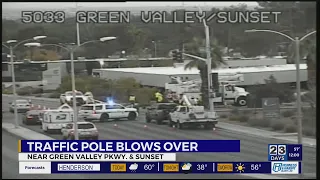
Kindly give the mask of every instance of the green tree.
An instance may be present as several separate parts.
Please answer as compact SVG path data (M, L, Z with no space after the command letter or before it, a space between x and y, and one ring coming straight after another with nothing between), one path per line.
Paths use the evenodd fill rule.
M202 99L205 108L208 108L209 106L208 83L207 85L208 78L207 75L207 65L204 61L196 59L193 59L185 65L185 69L197 68L199 70L202 83L201 87ZM220 64L226 64L222 57L222 50L221 46L219 46L218 42L216 39L212 39L214 40L211 40L211 51L212 61L211 63L212 67L210 68L214 69L218 68ZM192 41L186 44L187 52L193 55L194 55L205 58L206 57L205 55L206 53L199 50L205 47L205 40L197 37L196 37L192 39ZM217 84L217 82L213 82L213 84ZM212 78L215 79L217 78Z

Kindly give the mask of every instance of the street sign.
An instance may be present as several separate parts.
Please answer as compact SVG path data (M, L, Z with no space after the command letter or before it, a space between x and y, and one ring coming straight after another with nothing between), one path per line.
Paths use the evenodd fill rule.
M262 104L264 119L267 120L279 120L280 118L280 107L279 98L263 98L262 100Z

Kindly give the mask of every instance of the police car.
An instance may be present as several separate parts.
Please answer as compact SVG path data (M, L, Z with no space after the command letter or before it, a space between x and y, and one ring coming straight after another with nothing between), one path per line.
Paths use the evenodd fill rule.
M138 116L138 112L136 108L131 108L123 106L120 104L113 103L111 102L105 103L101 102L101 103L90 104L82 105L78 114L78 117L83 119L86 121L90 121L97 120L102 121L100 122L107 121L113 119L121 119L136 120L137 116Z

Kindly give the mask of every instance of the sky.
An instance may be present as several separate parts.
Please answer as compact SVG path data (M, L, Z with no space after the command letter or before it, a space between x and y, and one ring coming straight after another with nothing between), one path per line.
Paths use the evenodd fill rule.
M228 6L242 4L246 4L249 6L256 6L259 4L256 2L236 2L238 1L230 2L210 2L206 1L206 2L197 1L191 2L176 1L174 2L147 2L149 3L143 2L119 2L115 3L113 1L112 3L108 2L104 3L98 2L78 3L79 8L80 6L88 7L130 7L157 6L161 7L162 6L198 6L196 5L203 6ZM18 2L3 2L2 5L2 9L21 9L21 7L26 8L24 9L30 8L45 7L58 8L62 8L60 7L66 8L70 7L71 8L76 6L76 3L68 2L58 2L60 3L54 2L30 2L26 3L26 2L22 3Z

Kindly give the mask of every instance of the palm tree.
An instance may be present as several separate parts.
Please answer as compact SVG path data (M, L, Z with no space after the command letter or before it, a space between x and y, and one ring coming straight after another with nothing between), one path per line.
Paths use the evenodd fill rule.
M208 84L206 82L208 81L207 72L207 67L206 62L196 59L192 59L190 62L185 65L185 69L197 68L199 70L200 76L202 82L201 87L202 98L203 104L205 108L209 108ZM222 48L223 47L219 46L217 39L212 39L211 42L212 69L216 69L217 68L222 64L226 64L222 57ZM194 37L190 42L185 45L186 49L187 52L193 55L194 55L205 58L206 57L206 53L204 52L200 52L199 48L204 47L205 47L205 40L197 37ZM213 77L214 81L215 80L213 83L214 88L217 87L218 82L214 82L217 80L217 77Z

